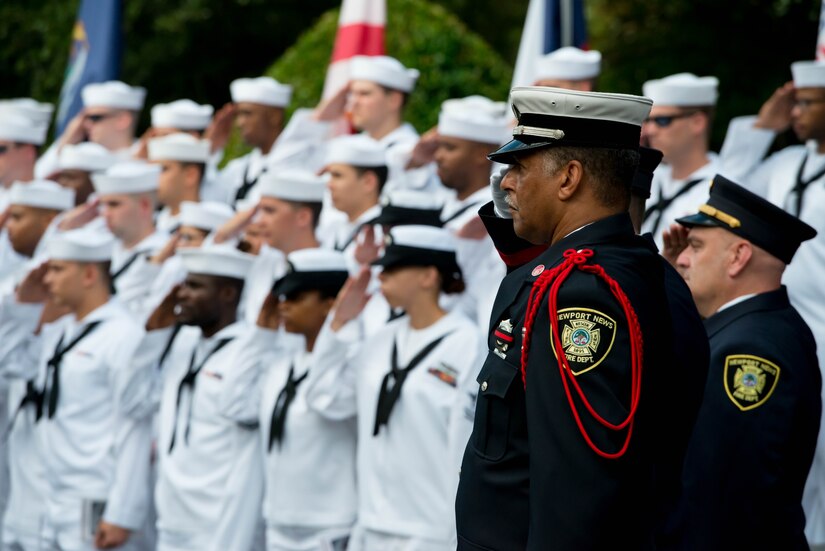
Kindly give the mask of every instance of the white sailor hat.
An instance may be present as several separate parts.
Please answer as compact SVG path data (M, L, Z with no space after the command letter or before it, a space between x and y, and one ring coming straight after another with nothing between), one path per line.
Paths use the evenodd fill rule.
M151 110L151 126L157 128L173 128L181 130L204 130L209 126L214 110L211 105L201 105L189 99L182 99L168 103L154 105Z
M111 260L114 243L113 236L107 232L92 229L87 227L54 233L46 243L46 255L51 260L60 260L80 262L106 262Z
M825 62L818 61L798 61L791 64L791 70L795 88L812 88L825 87Z
M406 68L401 62L394 58L386 56L355 56L351 59L350 72L350 80L364 80L376 83L391 89L407 93L412 92L420 73L415 69Z
M503 102L495 102L483 96L474 95L461 99L452 99L445 101L442 105L438 123L438 135L452 137L481 143L500 144L508 140L509 134L509 118L507 114L507 104Z
M50 123L54 108L52 104L39 102L31 98L14 98L6 100L0 100L0 111L14 111L36 123L47 125Z
M583 80L596 78L600 73L602 56L600 52L594 50L586 51L573 47L562 47L541 57L537 60L535 73L536 79Z
M343 136L330 141L325 158L325 164L342 164L360 167L379 167L387 165L386 156L386 148L368 136L360 134L359 135Z
M441 218L442 202L431 193L405 189L398 189L389 192L382 200L382 211L371 223L390 226L403 225L423 225L440 227L442 223Z
M57 170L78 170L88 172L100 172L104 171L113 165L118 160L109 150L98 144L90 142L83 142L78 144L68 144L62 147L58 156L57 165Z
M261 174L256 188L262 197L271 197L287 201L316 203L322 202L326 186L326 179L318 176L309 171L297 169L287 169Z
M442 228L422 225L404 225L391 228L385 239L386 244L383 255L371 263L386 268L413 266L434 266L445 273L452 274L455 279L461 279L461 272L456 259L456 239L451 232Z
M146 92L144 88L130 86L120 81L108 81L101 83L93 83L85 85L81 92L82 101L85 107L107 107L126 110L137 111L141 110L144 103Z
M292 86L280 83L272 77L258 77L256 78L242 78L234 80L230 85L230 91L233 102L245 102L283 108L288 106L292 93Z
M48 128L47 124L38 124L16 111L5 110L0 112L0 140L37 145L42 145L45 141Z
M158 188L161 169L159 165L134 160L115 164L101 174L93 174L91 178L96 192L100 195L125 194L135 194L156 191Z
M346 258L342 252L318 248L310 248L292 252L287 257L288 268L286 274L274 283L272 293L276 295L288 295L307 290L321 290L333 295L338 293L349 275Z
M201 202L183 201L180 206L181 209L179 221L181 226L190 226L208 231L212 231L220 227L235 214L231 207L224 203L218 202Z
M512 165L516 153L551 146L591 147L638 150L642 123L649 113L652 102L649 98L630 95L579 91L547 87L516 87L511 92L511 102L518 124L513 130L513 139L488 157L492 161Z
M177 252L181 257L184 266L188 273L212 276L217 276L243 280L249 272L255 257L228 245L208 245L203 247L182 249Z
M643 94L651 98L656 105L677 106L715 106L718 96L718 79L712 76L700 77L690 73L679 73L661 79L646 81L643 86Z
M174 161L194 163L206 163L210 156L210 152L211 144L209 140L205 140L199 139L189 134L181 133L176 133L152 139L148 141L148 158L152 161Z
M9 194L9 204L61 211L74 207L75 195L74 190L61 186L57 183L49 180L34 180L26 183L14 182L11 187Z

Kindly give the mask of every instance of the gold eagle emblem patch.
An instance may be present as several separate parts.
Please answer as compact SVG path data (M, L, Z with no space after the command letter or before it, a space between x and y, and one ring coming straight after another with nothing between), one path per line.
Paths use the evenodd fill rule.
M616 322L610 317L598 311L585 308L567 308L558 311L558 318L561 344L572 373L577 376L594 368L600 364L609 353L612 348L616 333ZM551 343L554 353L558 357L553 339L551 334Z
M742 411L747 411L755 408L766 402L770 397L777 385L781 368L774 363L760 357L749 355L730 355L725 358L724 377L724 385L726 393L733 403Z

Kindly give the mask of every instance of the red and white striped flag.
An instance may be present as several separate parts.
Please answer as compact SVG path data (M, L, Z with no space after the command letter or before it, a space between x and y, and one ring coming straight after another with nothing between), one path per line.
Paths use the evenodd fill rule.
M352 57L360 55L374 56L385 54L384 34L386 23L386 0L343 0L340 12L339 23L330 65L327 74L323 92L323 99L327 99L336 94L348 82L350 61Z

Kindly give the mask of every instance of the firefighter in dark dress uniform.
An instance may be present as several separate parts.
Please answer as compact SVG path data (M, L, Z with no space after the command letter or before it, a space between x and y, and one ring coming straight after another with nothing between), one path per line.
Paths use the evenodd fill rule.
M805 518L801 504L804 486L813 458L819 428L821 405L821 379L814 338L809 328L791 304L780 278L801 243L817 235L813 228L769 202L718 175L714 178L708 201L696 214L677 220L690 229L687 247L677 259L705 322L711 349L710 371L702 405L685 464L684 483L688 523L683 548L707 550L728 549L808 550L804 534Z
M627 212L631 183L639 160L638 147L641 124L650 110L650 100L641 97L533 87L513 89L511 99L518 123L514 130L515 139L490 156L493 160L512 166L493 193L494 203L481 208L482 218L510 272L502 283L492 312L488 355L478 377L479 391L474 428L464 458L456 505L459 549L653 549L662 522L662 508L678 490L681 464L700 397L681 383L691 375L674 366L673 326L667 302L662 261L647 239L637 236Z

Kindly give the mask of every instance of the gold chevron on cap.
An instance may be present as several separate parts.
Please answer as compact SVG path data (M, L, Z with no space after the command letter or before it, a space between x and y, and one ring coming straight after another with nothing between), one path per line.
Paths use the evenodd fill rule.
M706 204L699 206L699 211L720 221L732 228L736 228L741 226L740 220L716 208Z

